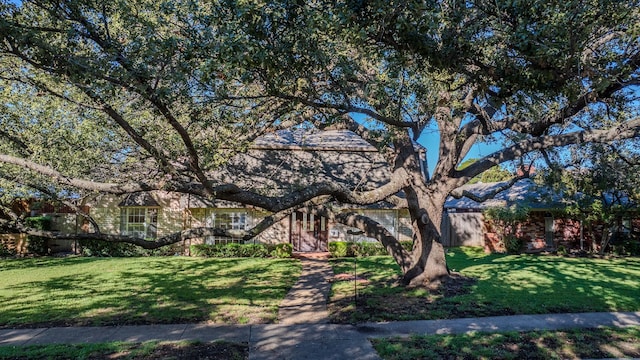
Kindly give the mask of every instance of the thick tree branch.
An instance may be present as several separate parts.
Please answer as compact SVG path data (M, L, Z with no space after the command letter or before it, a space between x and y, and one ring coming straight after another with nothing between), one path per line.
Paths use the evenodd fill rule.
M571 144L577 144L593 142L600 143L606 143L618 140L633 138L640 136L640 118L635 118L610 129L578 131L564 134L549 136L542 136L525 140L487 156L464 169L456 172L455 177L461 179L469 179L498 164L515 159L528 153L539 150L565 146Z
M244 235L244 231L238 231L215 228L208 228L204 227L198 228L194 228L175 233L153 240L147 240L140 238L124 235L119 235L96 233L81 233L73 234L39 230L27 227L19 223L9 221L4 219L0 219L0 227L4 227L20 233L55 240L96 240L114 243L127 243L139 246L145 249L155 249L182 241L197 238L202 238L208 236L217 236L241 239Z
M54 169L50 167L41 165L29 160L16 157L4 154L0 154L0 162L15 165L27 169L32 170L42 175L48 176L54 181L62 185L75 187L76 188L115 194L121 194L154 190L159 190L160 186L155 186L143 183L127 184L119 184L96 182L88 180L74 178L68 177Z

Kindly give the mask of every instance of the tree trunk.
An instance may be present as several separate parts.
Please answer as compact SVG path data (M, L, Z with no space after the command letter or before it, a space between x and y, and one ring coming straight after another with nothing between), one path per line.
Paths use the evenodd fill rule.
M450 275L449 270L446 264L445 251L440 241L441 234L440 230L445 194L441 192L437 194L427 193L420 194L408 192L407 196L414 234L414 244L411 256L411 266L405 273L402 280L404 284L411 286L421 286L437 284Z

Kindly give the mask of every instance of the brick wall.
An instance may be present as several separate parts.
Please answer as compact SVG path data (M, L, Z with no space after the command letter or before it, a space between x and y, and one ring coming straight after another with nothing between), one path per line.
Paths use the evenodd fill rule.
M519 224L515 235L526 240L525 249L534 251L542 249L546 247L545 233L545 218L546 212L531 212L527 220ZM580 221L573 219L556 216L553 219L554 226L553 239L555 247L561 245L569 249L580 249ZM583 229L583 248L588 251L597 251L602 237L603 228L603 224L593 224L589 226L585 225ZM485 251L501 251L500 240L495 229L495 225L489 223L485 223ZM640 231L640 218L631 220L634 231Z

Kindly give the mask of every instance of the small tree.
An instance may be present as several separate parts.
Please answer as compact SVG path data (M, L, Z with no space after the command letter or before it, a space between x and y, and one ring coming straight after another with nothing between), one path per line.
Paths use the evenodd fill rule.
M640 170L640 155L637 150L637 144L628 144L622 147L611 145L593 144L591 145L572 148L566 163L557 163L549 162L551 166L544 174L542 178L557 191L562 191L568 204L566 208L567 214L581 220L591 236L592 250L604 254L615 235L624 232L630 233L632 229L623 229L623 220L631 217L637 213L640 200L640 181L637 175ZM596 238L596 228L602 226L600 237Z

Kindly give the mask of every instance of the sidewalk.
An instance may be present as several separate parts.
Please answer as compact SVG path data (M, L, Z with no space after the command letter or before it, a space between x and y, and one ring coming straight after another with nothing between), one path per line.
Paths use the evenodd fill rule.
M444 320L409 321L381 323L368 323L356 326L350 325L325 324L287 325L277 324L255 325L215 325L193 324L105 327L74 327L31 329L10 329L0 330L0 346L18 346L63 343L67 344L82 343L97 343L119 341L127 342L199 340L205 342L219 340L250 343L250 359L379 359L367 339L374 338L396 336L407 336L411 334L457 334L471 332L488 332L550 330L577 328L616 327L640 326L640 312L611 313L592 313L525 315ZM279 351L261 350L266 344L277 345Z

